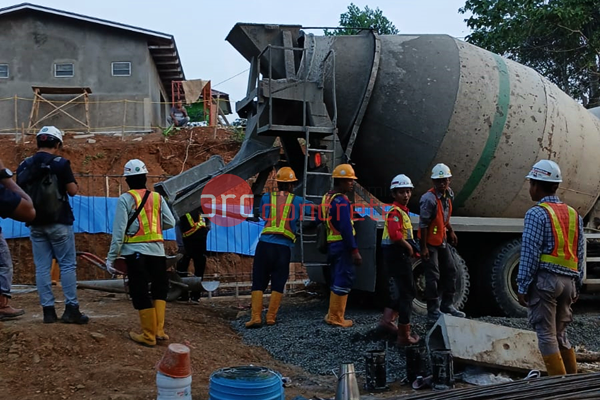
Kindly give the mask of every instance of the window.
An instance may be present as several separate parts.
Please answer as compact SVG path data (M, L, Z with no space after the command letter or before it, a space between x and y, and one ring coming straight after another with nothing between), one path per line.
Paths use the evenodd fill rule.
M9 71L8 64L0 64L0 78L8 78L9 76Z
M72 63L66 63L62 64L54 64L54 72L55 72L54 76L57 77L73 77L74 75L74 64Z
M112 62L112 76L131 76L131 62Z

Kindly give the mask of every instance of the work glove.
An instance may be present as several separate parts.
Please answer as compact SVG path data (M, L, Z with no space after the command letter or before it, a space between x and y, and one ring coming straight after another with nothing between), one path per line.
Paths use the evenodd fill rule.
M105 264L107 270L110 274L114 276L119 274L119 273L114 267L114 261L109 261L111 260L106 259Z

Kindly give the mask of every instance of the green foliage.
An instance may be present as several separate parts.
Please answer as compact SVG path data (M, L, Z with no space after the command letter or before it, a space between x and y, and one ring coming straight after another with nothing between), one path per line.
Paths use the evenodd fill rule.
M204 121L208 122L208 115L204 115L203 105L203 101L199 101L190 105L185 105L186 110L190 119L190 122L200 122Z
M348 12L340 14L339 26L346 28L359 28L372 29L381 34L398 34L399 32L392 22L387 19L379 8L371 9L367 6L362 10L352 3L348 7ZM339 29L329 30L325 29L323 33L327 36L348 35L358 34L358 29Z
M588 108L600 106L599 62L600 58L600 8L597 0L467 0L460 13L472 12L472 16L466 20L467 24L474 32L465 39L471 43L507 57L535 69Z
M89 164L90 162L101 159L105 158L105 154L103 152L99 152L94 155L86 155L82 161L82 164L85 166Z

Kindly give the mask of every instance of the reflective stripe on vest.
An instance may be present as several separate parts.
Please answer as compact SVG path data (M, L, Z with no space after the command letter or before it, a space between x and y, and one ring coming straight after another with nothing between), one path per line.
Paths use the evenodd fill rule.
M437 195L434 187L427 192L433 193L437 201L437 207L436 216L430 224L428 228L427 244L434 246L439 246L443 244L446 237L446 227L448 226L452 211L452 200L448 197L448 203L449 207L448 216L445 220L442 201ZM421 236L421 229L419 229L418 234L419 239Z
M280 196L278 196L277 192L272 192L270 198L269 217L261 234L275 234L282 235L295 242L296 238L295 233L291 231L290 222L291 222L289 217L290 213L293 208L293 200L296 195L289 193L285 201L282 214L279 215L278 210L281 206L278 201Z
M198 223L194 221L193 218L190 213L187 213L186 216L188 222L190 226L190 229L183 233L182 234L183 237L188 237L192 235L197 231L202 228L206 227L206 224L203 217L200 214L199 219Z
M331 208L331 203L335 197L340 196L345 196L340 193L336 193L332 194L328 193L323 196L321 204L321 216L325 219L327 235L327 242L330 243L341 241L343 240L341 233L334 227L331 221L331 216L330 212ZM351 217L351 223L354 237L356 233L354 226L354 222Z
M153 191L148 198L137 218L139 226L138 231L133 235L125 235L124 243L138 243L161 242L163 241L161 218L161 198L159 194ZM131 190L126 193L132 195L135 201L135 209L139 208L146 191L145 189L139 190Z
M408 240L413 239L413 229L412 224L408 215L404 210L397 206L393 206L386 214L385 219L385 223L382 238L382 245L390 245L394 243L390 237L388 229L388 218L390 214L395 210L399 212L401 216L402 220L403 234L403 239Z
M558 265L574 271L578 271L578 258L577 253L579 234L578 226L579 220L576 210L564 203L540 203L539 205L547 211L550 218L552 232L554 239L554 247L551 254L542 254L540 258L540 262L546 262Z

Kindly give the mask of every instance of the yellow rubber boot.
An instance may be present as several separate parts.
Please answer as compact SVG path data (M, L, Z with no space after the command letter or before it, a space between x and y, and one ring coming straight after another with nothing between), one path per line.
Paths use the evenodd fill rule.
M168 340L169 336L164 332L164 327L166 308L166 301L162 300L154 300L153 302L156 312L156 321L157 325L156 334L156 340Z
M130 332L129 335L132 340L140 344L151 347L156 345L156 331L157 327L156 318L156 313L155 308L151 308L147 309L139 310L140 323L142 328L142 334L137 334L133 332Z
M269 306L266 316L266 321L267 325L274 325L276 322L276 317L278 310L280 306L283 295L283 293L275 291L272 291L270 299Z
M344 318L348 295L344 295L340 296L335 294L336 293L331 292L330 299L329 311L326 317L326 322L331 325L334 325L344 327L344 328L353 326L353 322L350 320L345 320Z
M262 323L263 294L263 291L252 291L251 298L251 317L250 321L245 324L246 328L256 328L261 327Z
M564 363L560 353L556 353L542 357L546 366L547 372L549 376L562 375L566 375L566 371Z
M577 374L577 367L576 356L574 348L569 349L561 349L561 355L565 369L567 374Z

